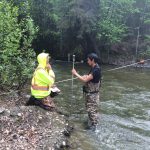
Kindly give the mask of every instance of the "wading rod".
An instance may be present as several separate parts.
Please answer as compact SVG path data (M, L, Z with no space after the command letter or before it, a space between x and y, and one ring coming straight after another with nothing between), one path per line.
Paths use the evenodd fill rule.
M74 69L75 59L75 55L73 55L73 60L72 69ZM72 73L72 88L73 90L73 85L74 77L73 79L74 75Z
M74 75L72 73L72 84L71 87L72 91L71 95L72 93L71 98L72 96L71 101L71 107L70 116L72 113L73 108L72 110L73 107L74 109L73 104L74 94L73 90L74 82ZM75 55L73 55L72 68L73 69L74 69L75 59Z

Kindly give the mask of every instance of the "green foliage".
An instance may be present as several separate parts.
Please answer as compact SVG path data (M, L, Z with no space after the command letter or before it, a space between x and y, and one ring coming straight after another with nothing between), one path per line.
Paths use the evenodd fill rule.
M102 38L105 39L105 42L113 43L120 42L122 38L123 37L126 30L126 26L122 24L120 24L112 23L112 22L108 20L105 20L98 22L99 32L97 33L97 37L100 41Z
M95 33L94 29L96 25L98 12L99 6L99 1L95 0L91 1L92 0L78 0L80 1L73 0L69 1L69 0L59 1L57 8L57 13L60 19L59 19L57 23L58 27L62 34L61 33L60 42L61 47L65 54L66 53L73 53L76 51L77 47L81 47L81 54L90 49L91 48L86 48L88 47L86 43L89 43L89 45L91 41L87 41L91 39L93 39L94 41ZM91 43L91 44L92 45L94 43Z
M108 54L112 49L116 53L122 53L123 51L127 51L127 49L134 51L134 44L137 37L137 26L140 30L139 45L141 43L140 39L144 39L145 34L150 34L149 27L150 29L150 0L91 0L26 0L13 0L13 4L13 5L18 7L17 14L19 25L19 30L21 30L21 35L19 44L19 49L23 50L30 49L26 47L31 47L31 44L37 29L33 30L31 29L34 28L32 18L34 21L35 25L39 27L37 38L34 40L33 45L38 54L43 48L53 56L64 57L69 53L76 53L82 56L94 51L95 52L100 55L102 51L103 52ZM129 41L129 45L133 45L128 47L124 44L119 48L120 43L124 40L124 42L128 43L128 39L133 39ZM12 0L6 0L11 2ZM29 17L31 15L32 19ZM117 51L115 49L118 47ZM122 48L124 50L121 52Z
M4 86L11 87L15 86L17 89L22 87L27 80L30 76L34 65L33 60L34 56L35 58L35 54L33 51L31 47L31 43L34 38L37 31L38 30L34 27L32 19L29 17L22 19L19 24L18 21L18 8L14 6L10 3L4 0L0 1L0 34L1 32L0 41L0 78L1 86L6 87Z
M142 29L142 33L140 33L140 37L144 37L147 31L149 35L150 0L91 0L28 0L21 0L23 1L14 0L13 3L19 7L19 18L23 18L25 16L31 16L35 23L39 28L38 36L34 42L34 47L38 52L44 49L52 54L52 56L59 56L57 55L67 56L67 53L73 53L76 51L76 47L80 47L81 51L81 55L94 51L100 54L102 48L106 53L108 49L111 51L111 47L115 44L122 42L123 39L128 39L128 37L132 38L132 43L136 39L137 33L134 28L140 27L140 32Z
M126 23L128 18L131 14L138 13L136 12L140 10L134 7L136 1L134 0L103 0L99 1L95 0L92 1L88 0L82 0L77 1L75 0L67 1L69 0L65 0L63 1L58 3L58 1L57 0L58 7L57 11L62 13L58 13L57 13L60 19L59 18L58 25L59 29L63 32L62 38L63 42L61 42L66 44L61 47L65 48L66 52L70 51L73 52L75 51L76 47L81 47L82 45L82 53L89 53L90 51L94 51L99 54L100 52L101 47L105 47L107 45L111 46L113 44L121 41L126 35L125 33L127 32L127 27Z
M142 51L139 55L138 57L141 59L148 59L150 56L150 47L148 46L146 51Z
M42 49L44 49L48 52L53 53L53 50L59 48L56 46L58 46L57 42L59 38L60 33L58 29L56 24L59 19L59 17L56 12L55 4L57 3L57 0L28 0L29 2L30 8L30 12L31 16L34 21L35 25L39 27L39 31L37 35L37 37L34 41L34 47L36 50L41 52Z
M111 0L113 1L107 0L103 0L102 2L101 0L100 14L100 18L97 24L97 30L98 30L97 34L97 38L100 40L105 41L105 43L109 43L109 45L113 43L120 42L125 35L125 32L127 32L127 27L125 24L126 20L125 20L129 12L131 14L136 11L133 7L133 4L136 2L133 0Z
M150 41L150 35L145 35L145 39L149 41Z
M145 0L145 7L144 7L142 11L141 9L142 15L142 17L144 24L149 25L150 25L150 0Z
M95 52L100 55L102 50L109 55L111 51L111 47L117 48L117 43L121 43L123 39L127 39L125 42L132 46L134 52L134 44L137 37L137 27L139 27L140 34L138 43L141 44L140 48L143 47L143 56L149 56L149 48L146 49L145 45L149 45L150 37L150 0L84 0L20 0L22 1L14 0L1 0L0 3L0 82L2 86L7 85L11 86L15 85L19 89L31 76L35 58L35 54L32 48L33 45L36 50L41 52L43 48L53 56L64 57L69 53L72 54L77 54L78 58L85 57L90 52ZM119 50L123 49L123 44ZM130 48L131 46L125 48L125 50ZM140 42L141 38L144 42ZM127 42L131 39L130 43ZM38 28L34 26L38 26Z
M59 19L56 13L54 11L53 13L54 5L53 7L54 3L53 0L30 0L30 4L31 8L30 9L31 15L34 20L37 26L38 24L39 28L39 33L38 33L40 36L47 37L48 34L50 37L50 33L55 32L56 30L56 21Z

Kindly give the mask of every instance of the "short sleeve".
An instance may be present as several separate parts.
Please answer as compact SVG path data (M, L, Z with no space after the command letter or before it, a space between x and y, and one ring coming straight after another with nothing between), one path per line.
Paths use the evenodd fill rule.
M96 83L100 81L101 75L100 68L94 68L91 72L91 73L93 76L92 82Z

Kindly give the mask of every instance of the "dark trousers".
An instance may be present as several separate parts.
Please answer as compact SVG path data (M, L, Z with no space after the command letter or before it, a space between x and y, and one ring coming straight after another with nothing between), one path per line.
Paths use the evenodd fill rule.
M27 100L26 106L30 106L28 105L32 106L35 105L33 106L38 106L46 110L51 110L51 111L55 108L49 107L51 106L44 105L42 99L37 99L33 96L31 96L28 101Z

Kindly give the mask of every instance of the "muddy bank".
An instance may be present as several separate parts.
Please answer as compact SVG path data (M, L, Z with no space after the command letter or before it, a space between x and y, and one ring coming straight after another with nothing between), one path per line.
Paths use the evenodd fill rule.
M29 149L34 150L42 150L40 149L49 150L56 150L69 148L68 137L69 136L72 129L69 124L67 120L67 116L61 115L55 112L51 112L44 110L39 107L33 106L28 106L30 107L23 106L28 98L26 97L23 99L15 94L10 94L12 95L5 95L0 97L0 105L1 103L0 110L0 149L3 150L16 150L20 149L25 150Z

